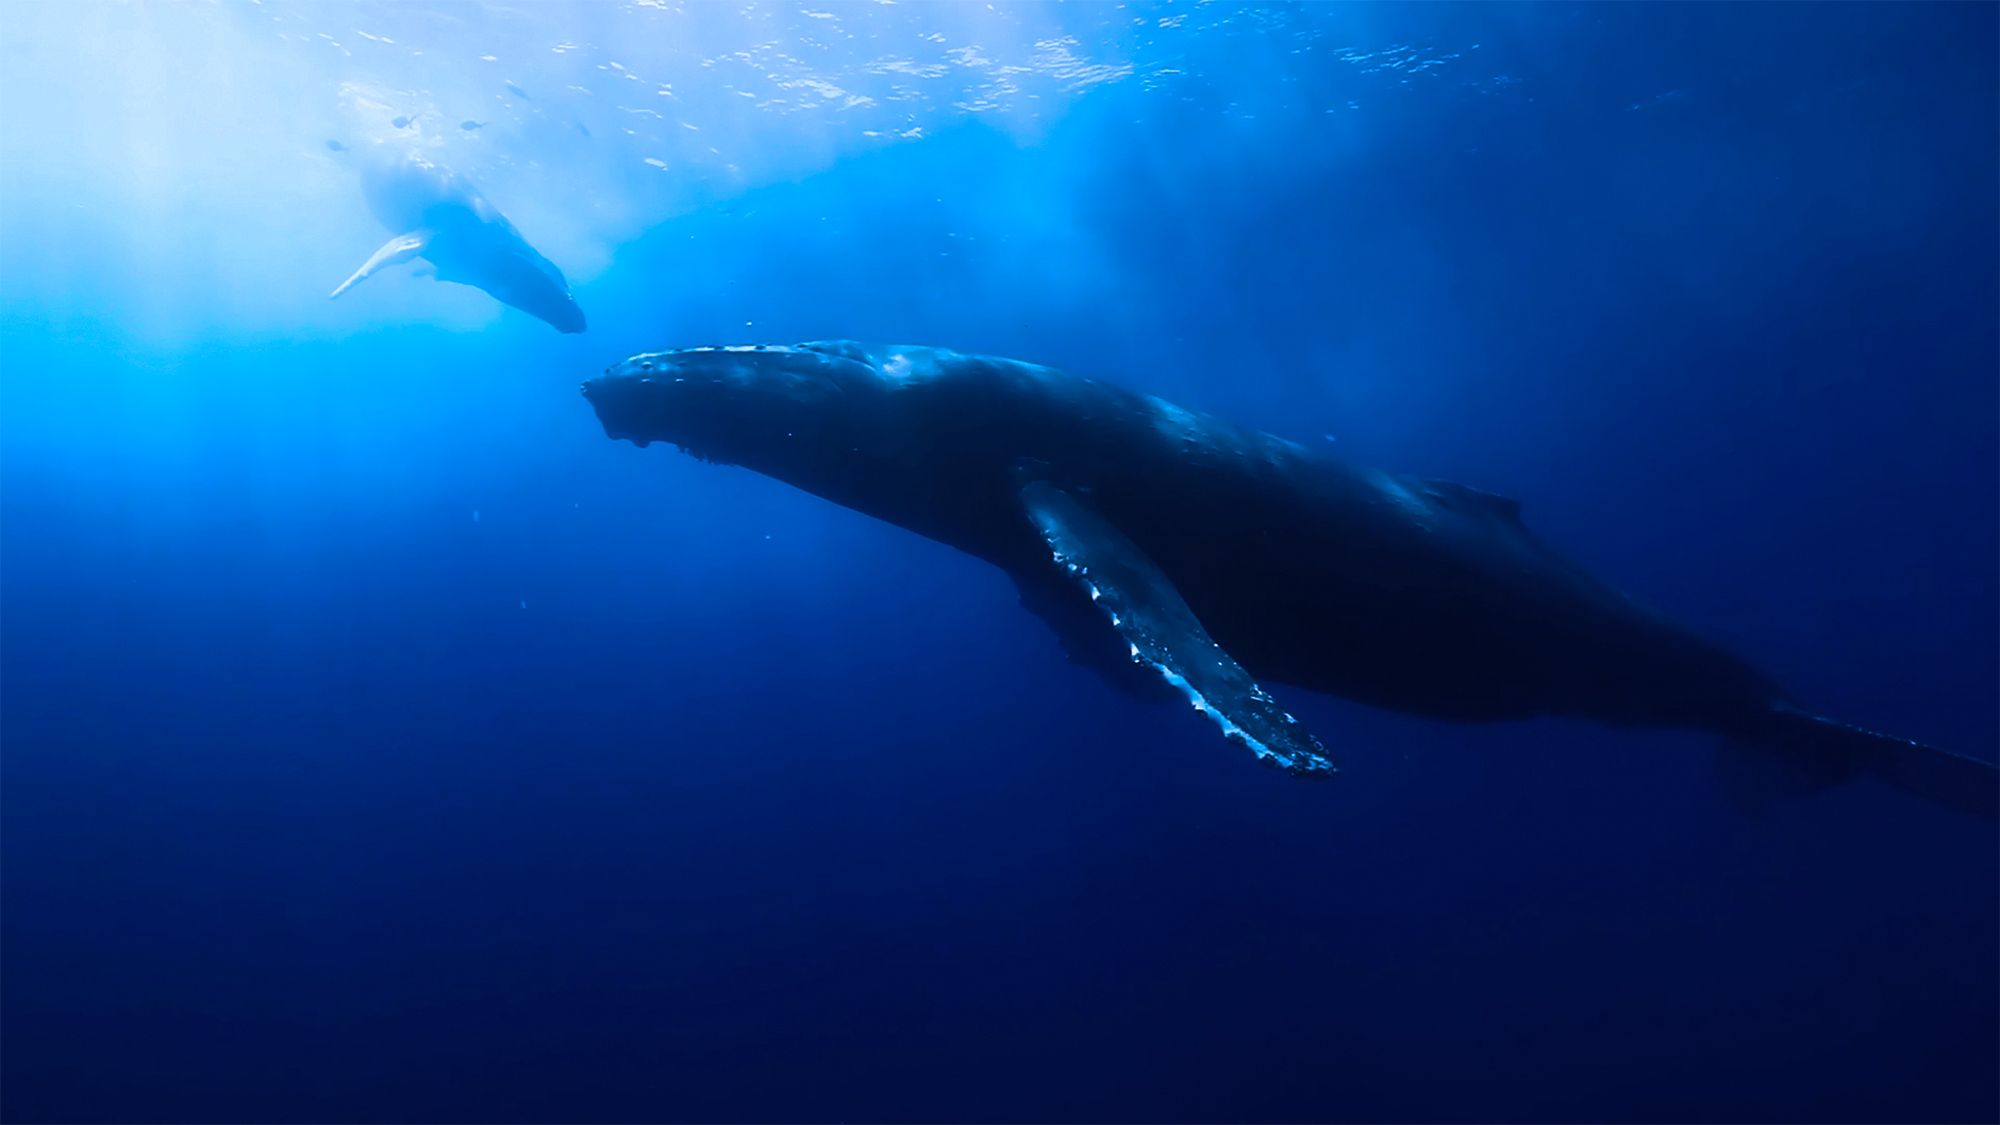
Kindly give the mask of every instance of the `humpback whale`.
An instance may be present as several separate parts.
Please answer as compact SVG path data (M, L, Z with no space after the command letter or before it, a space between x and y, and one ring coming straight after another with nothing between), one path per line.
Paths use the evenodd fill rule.
M461 175L413 153L397 158L377 159L363 166L363 191L372 213L395 235L329 295L335 298L383 268L421 257L434 264L436 279L475 286L504 303L535 316L566 334L585 331L585 318L560 270L525 241L510 221Z
M1795 773L1801 789L1870 774L1900 789L1991 819L2000 793L1993 765L1822 717L1794 701L1746 661L1634 601L1559 554L1527 528L1516 501L1464 485L1382 471L1118 386L1028 363L923 347L837 342L679 349L633 356L582 387L609 438L670 443L705 460L742 466L966 552L1009 573L1025 607L1049 622L1073 660L1093 666L1135 694L1178 696L1260 760L1298 776L1325 777L1337 769L1325 747L1262 686L1267 681L1451 721L1575 715L1618 727L1700 729Z

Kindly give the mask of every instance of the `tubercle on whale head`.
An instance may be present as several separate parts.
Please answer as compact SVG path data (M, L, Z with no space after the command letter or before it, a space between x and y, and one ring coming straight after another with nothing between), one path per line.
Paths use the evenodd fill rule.
M667 441L702 459L740 464L783 477L851 448L857 406L879 382L879 372L864 350L854 344L783 346L763 345L687 348L635 355L582 385L608 437L644 445L654 441Z

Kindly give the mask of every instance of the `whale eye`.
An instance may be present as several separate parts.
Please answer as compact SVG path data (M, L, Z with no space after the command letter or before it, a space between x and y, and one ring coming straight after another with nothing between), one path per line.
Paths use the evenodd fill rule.
M648 359L640 363L641 370L650 371L654 369L654 363Z

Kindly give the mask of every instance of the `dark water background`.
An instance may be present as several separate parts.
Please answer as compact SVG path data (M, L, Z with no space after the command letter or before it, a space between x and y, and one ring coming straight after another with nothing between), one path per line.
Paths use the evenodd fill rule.
M1458 728L1285 693L1347 766L1328 786L1259 770L1179 709L1143 709L1071 666L997 571L750 474L604 440L575 385L628 352L691 343L858 337L993 351L1110 377L1374 462L1521 496L1531 526L1631 592L1739 648L1826 712L1991 758L1997 742L1996 9L1968 4L1377 10L1397 42L1481 43L1489 87L1397 94L1332 114L1333 76L1256 37L1195 41L1178 96L1114 81L1079 94L1030 141L970 115L646 222L577 287L594 329L572 340L512 312L473 328L427 324L422 281L293 334L271 325L159 335L203 304L203 279L119 257L120 237L61 225L6 167L0 476L0 750L4 750L4 1116L13 1120L1287 1119L1992 1120L2000 1110L1995 831L1862 784L1750 819L1720 799L1707 739L1552 722ZM296 263L316 297L381 237L345 196L352 257Z

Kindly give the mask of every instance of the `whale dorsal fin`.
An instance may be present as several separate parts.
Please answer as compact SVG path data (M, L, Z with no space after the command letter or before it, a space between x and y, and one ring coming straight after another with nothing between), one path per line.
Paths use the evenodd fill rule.
M398 235L387 242L352 275L330 294L330 298L336 298L355 285L382 269L411 259L419 255L427 248L433 233L428 230L419 230Z
M1298 776L1330 776L1336 769L1317 740L1274 700L1206 631L1171 581L1137 545L1085 503L1051 484L1035 480L1021 489L1020 500L1060 568L1083 589L1126 642L1130 659L1153 670L1220 726L1226 738L1251 750L1259 760Z
M1521 507L1518 500L1451 481L1427 479L1421 482L1425 490L1434 498L1465 511L1484 511L1501 517L1511 522L1520 523Z

